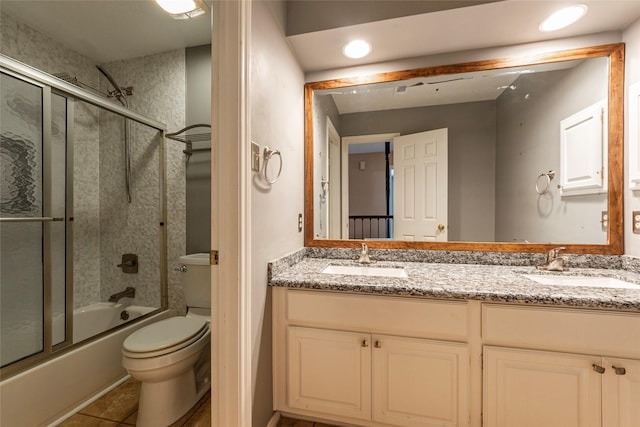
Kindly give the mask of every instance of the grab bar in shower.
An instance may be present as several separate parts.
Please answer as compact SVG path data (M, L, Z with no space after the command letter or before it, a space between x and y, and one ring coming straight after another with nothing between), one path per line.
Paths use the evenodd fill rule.
M0 222L47 222L60 221L64 221L64 217L18 217L14 218L10 217L8 218L0 218Z

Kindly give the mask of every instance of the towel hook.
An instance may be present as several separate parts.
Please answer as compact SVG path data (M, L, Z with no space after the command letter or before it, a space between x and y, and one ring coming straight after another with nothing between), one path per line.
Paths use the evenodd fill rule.
M283 164L282 160L282 156L280 151L276 149L272 149L265 145L263 152L264 164L263 169L264 167L264 177L266 181L270 184L274 184L278 180L281 173ZM270 179L268 175L268 168L269 162L274 156L278 156L280 161L278 171L274 179Z
M542 173L537 177L535 186L537 194L541 195L547 192L550 186L551 182L555 176L555 171L551 170L546 173Z

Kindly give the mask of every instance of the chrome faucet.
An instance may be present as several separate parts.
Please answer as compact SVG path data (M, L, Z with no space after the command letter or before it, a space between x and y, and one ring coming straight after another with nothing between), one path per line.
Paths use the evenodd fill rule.
M547 260L545 264L536 266L537 269L551 271L564 271L569 269L563 265L566 261L566 257L559 256L560 252L566 249L565 247L558 247L550 250L547 255Z
M114 294L109 297L109 302L117 303L121 298L135 298L135 288L131 287L127 287L125 290Z
M361 264L371 264L372 262L369 255L368 250L368 246L364 243L362 243L362 249L360 255L360 256L357 262Z

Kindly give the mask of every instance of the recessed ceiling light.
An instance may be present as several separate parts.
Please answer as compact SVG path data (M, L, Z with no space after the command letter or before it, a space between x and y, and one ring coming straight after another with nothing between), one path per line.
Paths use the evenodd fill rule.
M371 47L366 41L360 40L355 40L346 44L343 48L343 54L350 58L356 59L364 57L371 52Z
M157 4L174 18L177 19L186 19L195 17L204 14L208 9L204 1L200 0L156 0Z
M540 24L539 29L540 31L545 32L555 31L566 27L574 23L582 17L587 12L587 6L583 4L576 4L559 10L551 15Z

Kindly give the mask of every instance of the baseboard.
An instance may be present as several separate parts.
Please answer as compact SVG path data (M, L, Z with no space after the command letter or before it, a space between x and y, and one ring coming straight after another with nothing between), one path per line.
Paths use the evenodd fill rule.
M278 424L281 417L281 415L279 411L276 411L271 418L268 423L266 427L277 427Z

